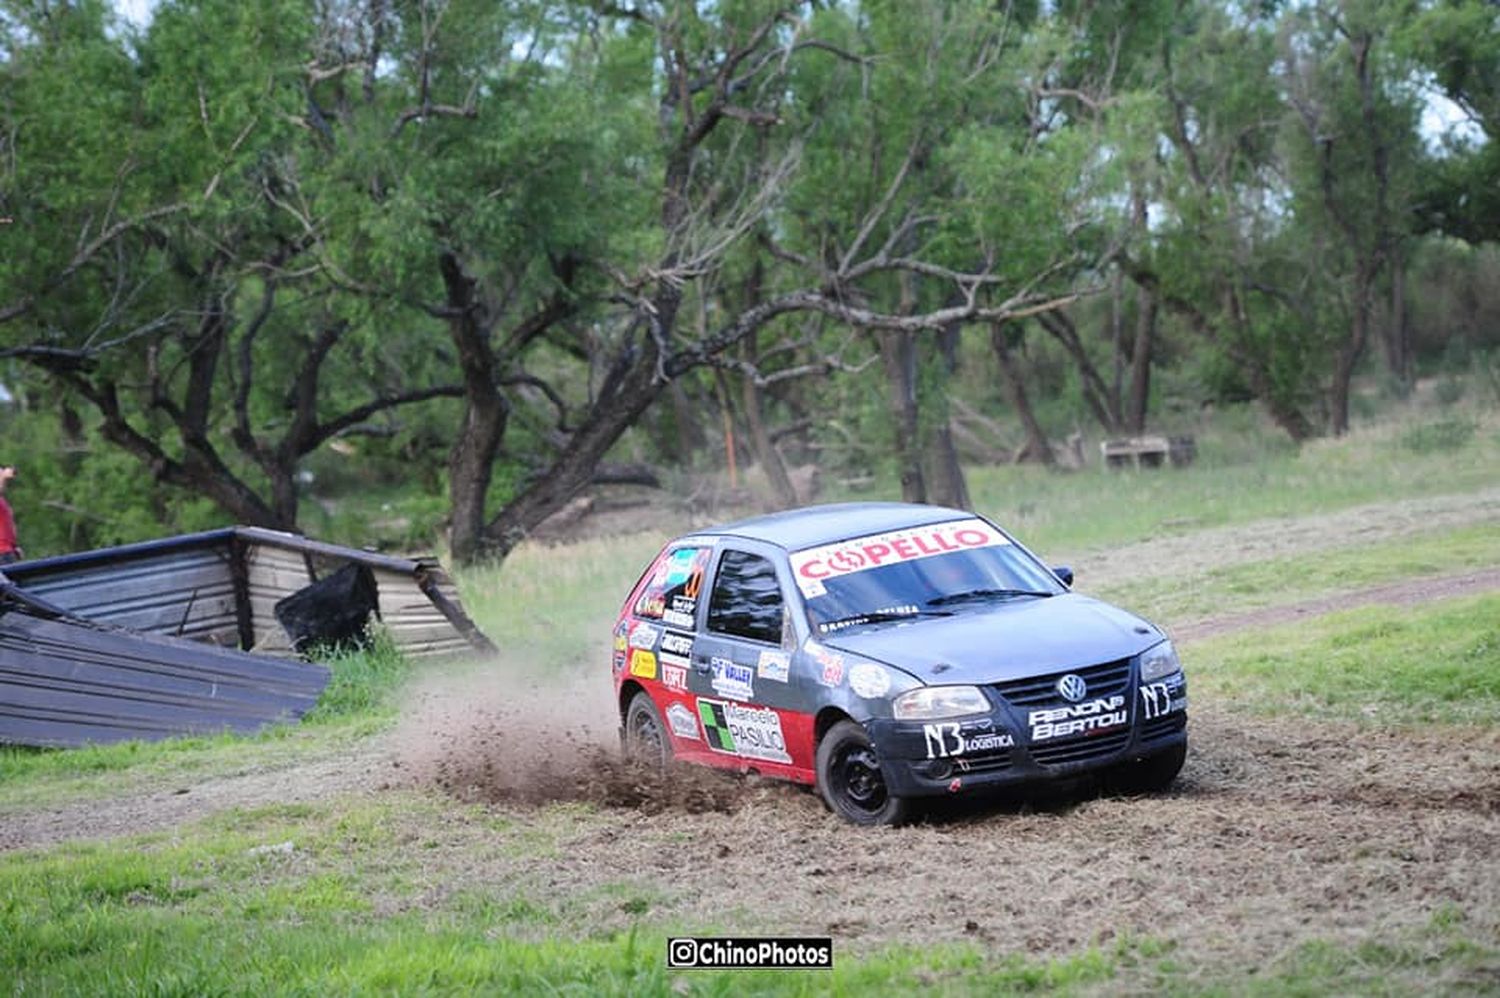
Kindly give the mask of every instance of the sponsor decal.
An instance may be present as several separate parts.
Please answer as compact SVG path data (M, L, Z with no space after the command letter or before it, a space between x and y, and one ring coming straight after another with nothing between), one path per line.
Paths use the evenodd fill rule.
M673 734L681 738L697 740L699 736L697 719L691 709L681 702L672 703L667 709L666 717Z
M636 649L631 652L629 663L630 674L637 677L647 679L656 679L657 663L654 653L641 649Z
M668 664L663 657L661 665L661 682L670 689L686 692L687 688L687 667Z
M1128 723L1128 712L1123 695L1116 694L1071 705L1030 711L1028 717L1031 741L1036 742L1072 735L1100 731Z
M826 580L886 565L966 550L1009 544L1009 540L995 528L981 519L973 518L882 533L796 552L790 556L791 567L799 588L806 597L812 598L824 594Z
M659 652L659 657L664 664L669 663L680 666L688 665L693 645L692 637L677 632L667 631L662 636Z
M661 632L657 627L643 622L635 625L631 630L629 636L629 647L635 649L653 650Z
M1015 742L1011 733L988 730L966 736L957 722L923 724L927 759L956 757L969 753L991 752L1013 747Z
M627 658L625 651L614 651L612 657L612 670L615 675L619 675L626 667Z
M613 645L615 652L625 652L628 647L627 639L628 629L628 625L627 621L622 619L616 625L613 632L614 640Z
M825 686L836 687L842 683L844 675L844 660L842 656L810 639L804 643L804 650L817 664L814 672L820 682Z
M883 667L875 664L862 662L854 665L848 671L848 680L850 688L858 696L868 699L878 698L888 694L890 687L890 675Z
M713 690L723 696L739 700L749 700L753 698L753 683L755 672L753 667L738 664L727 658L715 657L711 659L711 683Z
M683 548L671 552L659 560L648 583L635 605L636 616L660 619L675 626L692 627L693 613L702 588L703 579L711 550L707 548Z
M1142 714L1144 720L1152 720L1174 712L1186 709L1187 699L1185 695L1173 695L1181 693L1181 681L1170 685L1164 682L1154 682L1140 686Z
M779 716L774 710L700 698L697 702L699 718L703 725L704 739L711 749L748 758L785 763L792 761L787 752Z
M766 650L760 653L757 671L760 678L784 683L789 681L790 656L786 652Z

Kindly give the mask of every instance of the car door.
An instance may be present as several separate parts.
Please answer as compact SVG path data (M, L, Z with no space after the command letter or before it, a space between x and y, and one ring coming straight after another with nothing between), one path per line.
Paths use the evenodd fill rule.
M795 714L804 694L791 683L795 637L782 580L774 555L727 543L719 549L700 629L693 648L692 685L706 748L715 764L774 771L782 767L806 768L810 763L797 748L801 726Z

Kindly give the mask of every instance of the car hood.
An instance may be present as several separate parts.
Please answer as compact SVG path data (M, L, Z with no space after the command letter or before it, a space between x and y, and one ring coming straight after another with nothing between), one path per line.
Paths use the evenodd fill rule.
M930 684L988 684L1089 666L1133 656L1160 642L1164 636L1157 628L1133 614L1086 596L1070 593L1047 598L1027 598L961 607L951 618L916 618L913 622L874 626L854 632L820 637L821 644L897 667Z

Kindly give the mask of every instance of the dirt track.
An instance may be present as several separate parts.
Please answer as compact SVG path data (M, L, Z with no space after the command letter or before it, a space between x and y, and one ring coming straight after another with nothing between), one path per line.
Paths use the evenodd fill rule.
M175 781L137 793L32 809L0 808L0 850L34 847L64 840L104 838L169 828L232 807L325 800L338 793L368 793L395 786L435 785L467 798L529 803L566 799L644 807L648 812L715 810L731 797L737 805L743 794L721 782L691 779L680 787L622 785L612 770L601 771L598 754L613 744L612 703L605 685L581 680L565 688L538 688L518 698L514 686L490 669L456 681L450 675L416 690L404 720L395 732L348 755L329 756L187 784ZM1500 590L1500 568L1435 579L1413 580L1301 603L1190 624L1173 630L1176 638L1189 640L1246 628L1256 628L1374 603L1404 604ZM1198 698L1194 708L1194 751L1187 772L1190 781L1220 746L1270 726L1234 716ZM1413 751L1413 770L1420 787L1428 765L1450 766L1443 748L1437 760L1424 760ZM1487 786L1477 771L1453 786ZM1388 736L1404 745L1412 742L1408 732ZM1490 784L1491 797L1500 798L1500 789ZM805 801L823 819L812 797ZM1339 797L1330 785L1327 800Z

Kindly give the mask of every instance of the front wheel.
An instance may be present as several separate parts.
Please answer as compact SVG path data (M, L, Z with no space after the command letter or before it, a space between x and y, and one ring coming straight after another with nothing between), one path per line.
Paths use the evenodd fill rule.
M887 789L873 745L863 727L852 720L843 720L831 727L819 744L816 757L816 773L819 790L828 806L842 818L858 825L892 825L901 823L910 813L910 801L891 795Z
M627 759L657 768L665 768L672 760L672 751L662 718L653 701L646 692L637 692L629 703L625 716L624 749Z

